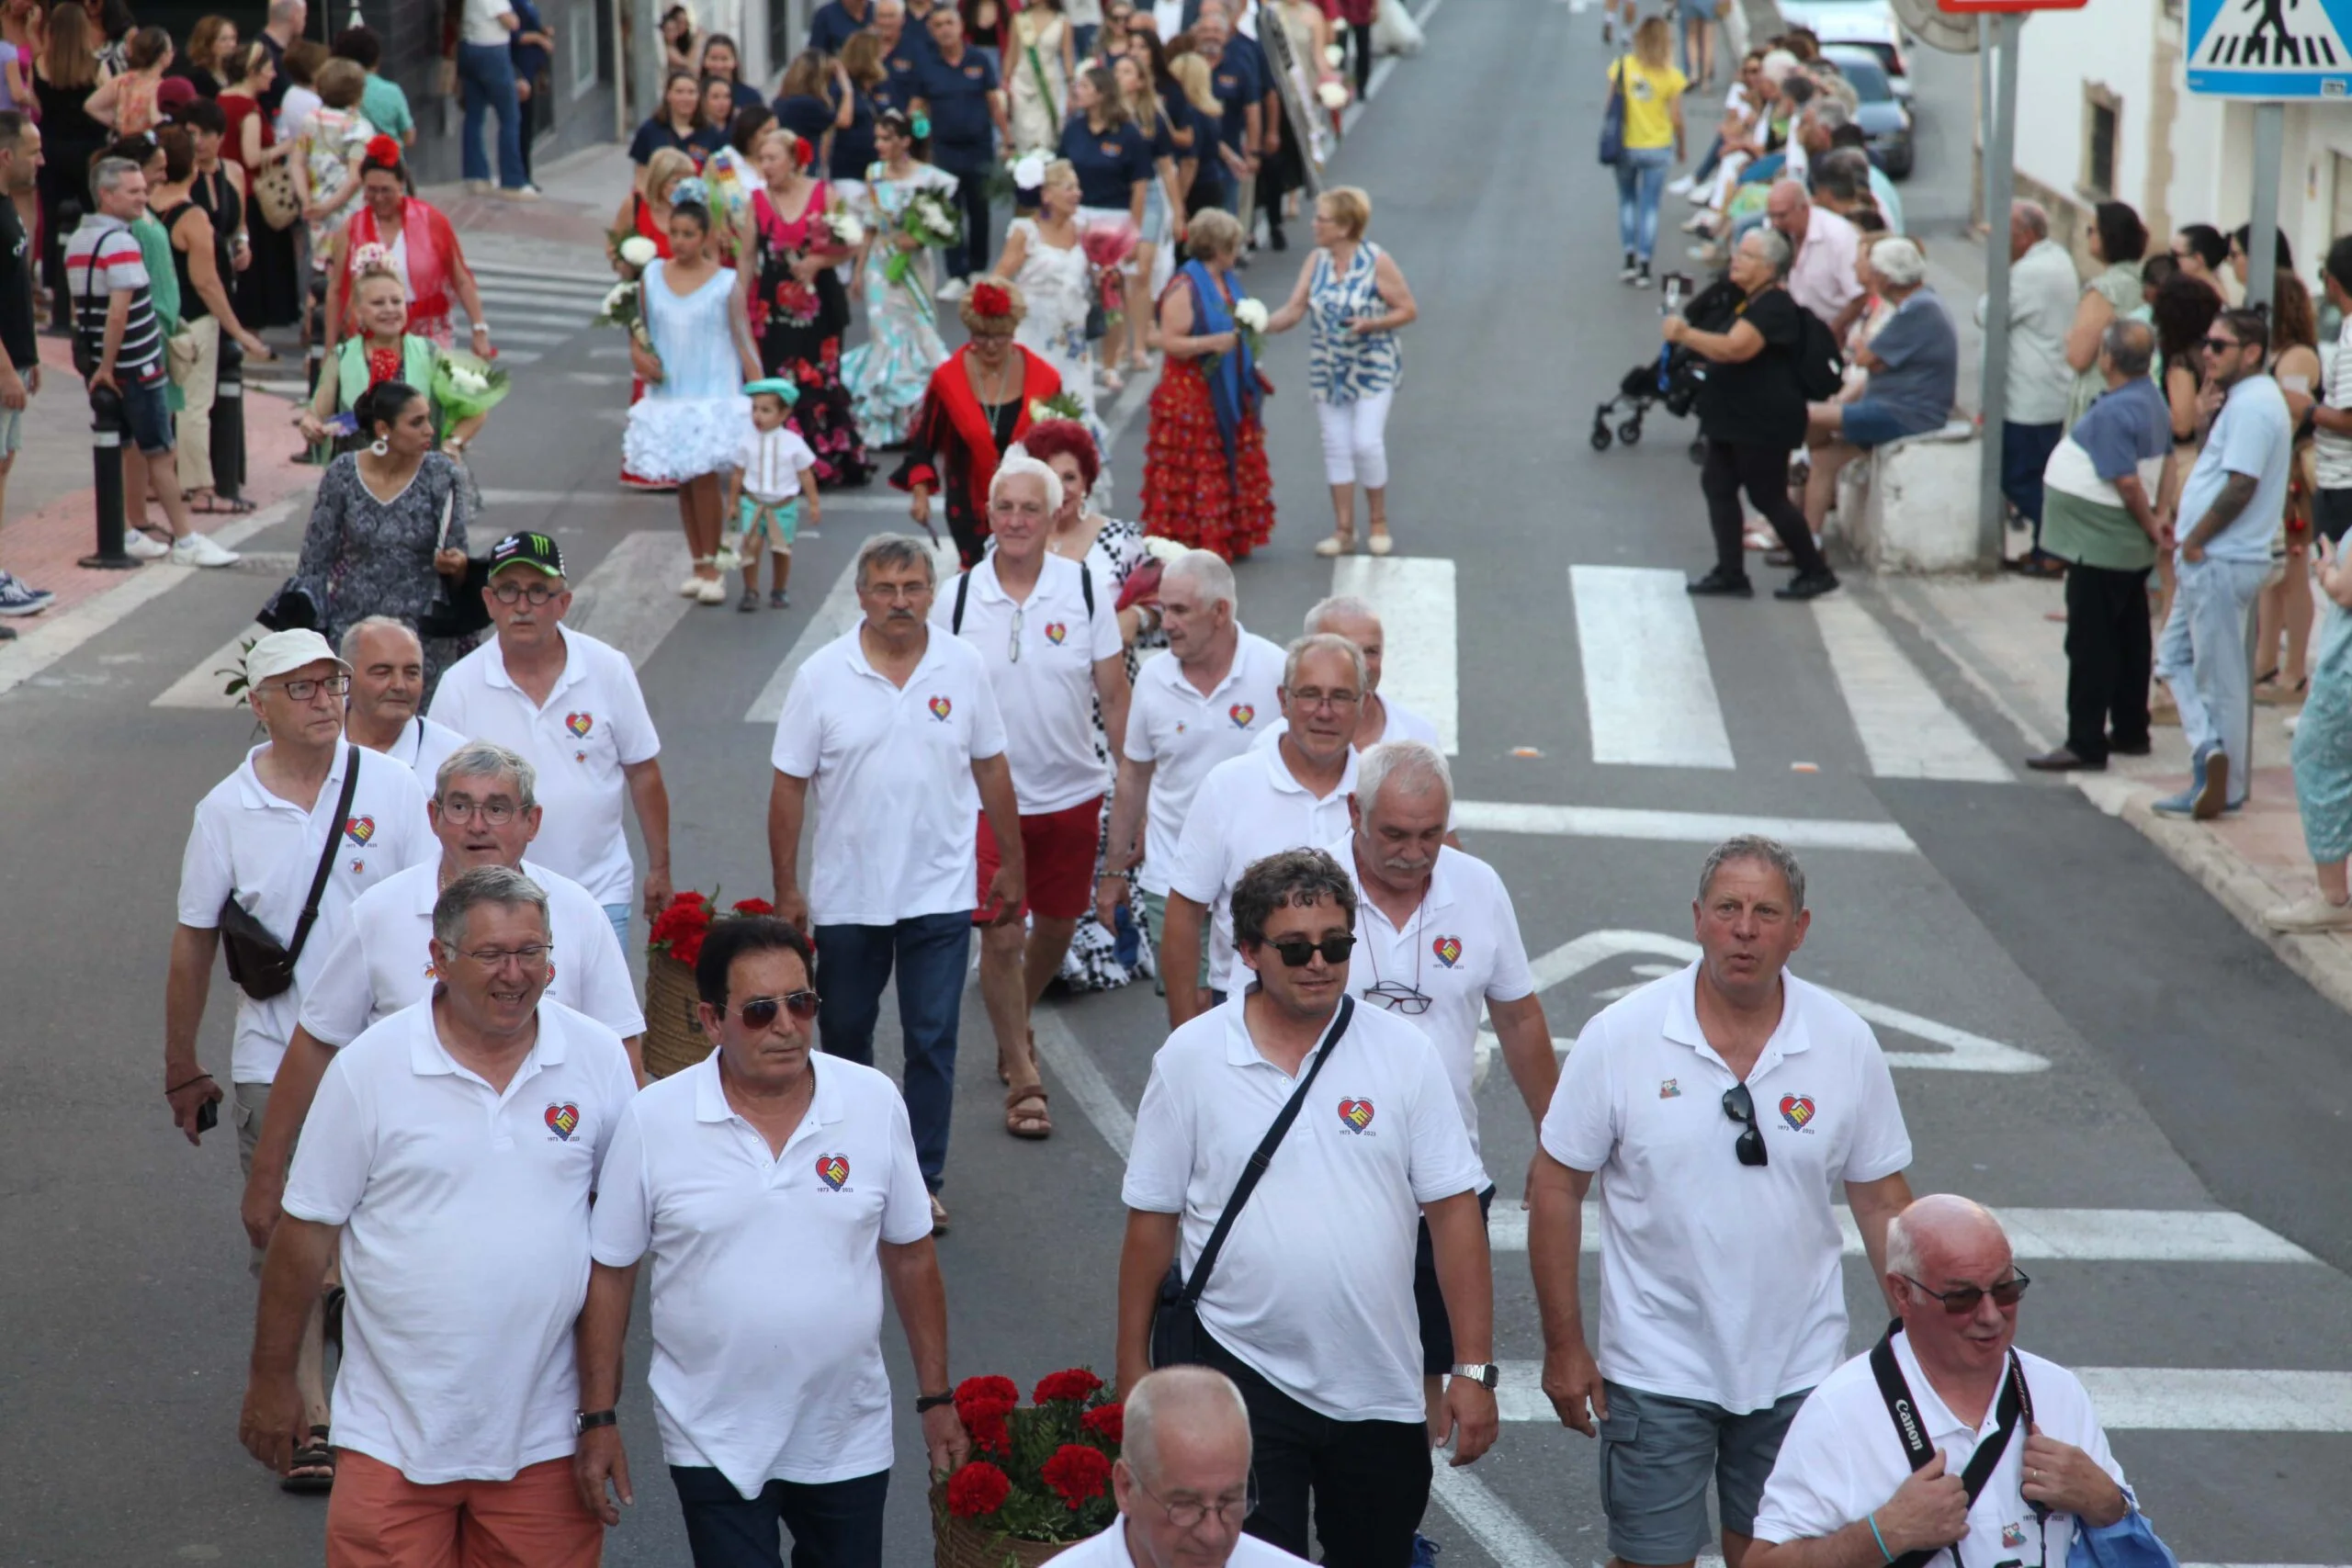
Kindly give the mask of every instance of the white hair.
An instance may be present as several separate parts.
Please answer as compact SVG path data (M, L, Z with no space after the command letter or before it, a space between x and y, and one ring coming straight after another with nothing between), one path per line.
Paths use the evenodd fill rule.
M1329 596L1316 604L1306 614L1303 629L1308 636L1327 631L1332 621L1343 619L1366 619L1379 625L1379 615L1367 601L1351 593Z
M1162 583L1181 580L1192 583L1209 604L1222 603L1232 608L1238 615L1238 587L1234 572L1228 563L1212 551L1196 548L1188 550L1166 565L1162 573Z
M1063 487L1060 478L1051 467L1032 456L1017 443L1002 458L990 483L989 501L993 502L1009 479L1023 476L1039 479L1044 484L1047 513L1059 511L1063 499Z
M372 629L385 629L398 633L416 646L421 657L423 645L417 632L407 623L392 616L382 615L371 615L353 624L345 629L339 642L337 652L346 664L356 664L357 649L364 634Z
M1940 1223L1962 1217L1978 1218L2006 1236L1996 1216L1984 1205L1956 1194L1932 1193L1916 1200L1890 1220L1885 1239L1885 1271L1916 1279L1921 1276L1920 1233L1938 1229Z
M455 778L512 778L516 789L518 808L527 812L536 803L537 767L519 754L489 740L470 739L443 760L434 778L434 798L440 799Z
M1759 69L1765 79L1776 88L1802 64L1792 52L1782 49L1775 49L1767 52L1760 62Z
M1376 807L1382 787L1393 779L1403 790L1415 794L1432 785L1442 792L1450 810L1453 798L1453 784L1449 765L1440 751L1419 740L1402 739L1381 742L1361 755L1354 796L1367 812Z
M1149 1372L1134 1385L1124 1403L1122 1453L1131 1471L1149 1483L1157 1478L1161 1425L1204 1417L1225 1421L1246 1439L1250 1436L1248 1407L1238 1387L1221 1372L1204 1366L1178 1365Z
M1894 288L1909 288L1925 282L1927 264L1917 244L1908 238L1897 236L1880 239L1870 250L1870 268L1884 283Z
M1329 633L1311 633L1293 640L1286 649L1283 684L1285 693L1295 686L1299 669L1307 654L1317 651L1329 651L1341 655L1347 660L1360 692L1368 682L1368 671L1362 651L1351 640Z

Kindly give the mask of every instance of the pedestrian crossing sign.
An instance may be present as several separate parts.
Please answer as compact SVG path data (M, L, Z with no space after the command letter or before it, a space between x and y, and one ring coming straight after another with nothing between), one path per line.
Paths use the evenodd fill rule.
M2346 34L2352 31L2352 0L2188 0L2187 83L2192 94L2256 99L2340 98L2352 95L2352 50L2346 50Z

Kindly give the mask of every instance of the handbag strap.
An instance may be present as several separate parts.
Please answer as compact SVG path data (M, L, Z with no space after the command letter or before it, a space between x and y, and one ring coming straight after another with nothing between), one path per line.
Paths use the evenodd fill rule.
M286 950L289 964L299 958L316 920L322 895L333 869L340 841L345 830L360 770L360 748L351 743L347 748L345 761L346 773L333 820L298 924Z
M1187 1307L1197 1304L1217 1258L1231 1228L1270 1164L1272 1156L1298 1115L1318 1073L1350 1023L1354 1008L1354 997L1343 994L1331 1025L1327 1030L1306 1075L1250 1158L1185 1283L1182 1299Z
M2020 1425L2030 1430L2033 1416L2030 1397L2019 1360L2013 1347L2008 1355L2008 1373L1996 1404L1996 1428L1973 1451L1961 1475L1967 1500L1973 1506ZM1906 1456L1909 1468L1915 1472L1928 1463L1938 1451L1922 1428L1916 1403L1893 1350L1893 1337L1901 1325L1899 1320L1892 1324L1869 1353L1871 1369ZM1922 1568L1947 1549L1917 1550L1894 1559L1888 1568ZM1962 1568L1956 1546L1951 1550L1955 1567ZM2037 1515L2047 1511L2035 1505Z

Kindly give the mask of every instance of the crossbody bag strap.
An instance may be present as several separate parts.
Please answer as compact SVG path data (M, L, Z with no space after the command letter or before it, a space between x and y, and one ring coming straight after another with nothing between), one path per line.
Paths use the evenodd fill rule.
M1869 1353L1870 1366L1912 1471L1922 1469L1938 1451L1926 1434L1910 1391L1893 1350L1893 1337L1901 1324L1893 1323ZM2009 1375L1996 1402L1996 1429L1976 1446L1961 1475L1967 1501L1973 1506L2019 1426L2031 1424L2030 1403L2020 1364L2013 1348L2009 1357ZM1893 1560L1888 1568L1922 1568L1947 1549L1913 1551ZM1959 1562L1956 1549L1952 1549L1956 1566Z
M959 636L965 616L969 589L970 574L968 570L959 575L951 614L951 635Z
M324 845L299 921L286 950L289 964L298 959L316 921L322 896L333 870L341 840L346 829L360 769L360 748L351 743L346 753L346 775Z
M1197 1305L1212 1269L1231 1228L1270 1164L1272 1157L1298 1115L1318 1073L1348 1027L1354 1010L1354 998L1343 994L1332 1022L1318 1046L1306 1074L1252 1154L1210 1235L1183 1288L1182 1300L1186 1306Z

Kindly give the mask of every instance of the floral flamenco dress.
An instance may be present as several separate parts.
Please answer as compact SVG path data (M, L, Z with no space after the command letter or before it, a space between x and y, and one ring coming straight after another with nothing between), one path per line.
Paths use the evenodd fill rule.
M764 375L788 378L799 389L792 421L815 455L818 481L827 487L864 485L875 471L857 424L849 390L842 382L840 339L850 320L849 297L834 267L819 269L812 282L803 283L793 275L792 263L809 253L829 197L826 184L818 181L800 217L787 223L776 212L764 187L751 193L756 233L755 280L748 305L749 323L756 338Z
M642 287L647 330L663 376L630 411L622 450L628 470L672 486L731 468L750 422L750 400L741 392L741 367L730 322L735 273L721 266L694 292L680 298L665 282L666 261L655 260L646 267Z
M634 200L634 228L637 235L645 238L656 247L658 259L668 260L671 254L671 247L666 231L653 218L650 205L640 193ZM661 491L671 487L632 471L625 459L618 479L624 489ZM632 374L629 402L632 410L646 395L646 384Z
M934 262L930 251L901 251L895 243L913 196L928 188L952 199L957 178L927 164L917 163L908 179L888 178L886 164L876 163L867 168L865 197L857 205L874 237L858 276L867 310L870 340L842 355L842 380L852 395L854 422L866 439L878 446L896 446L906 443L933 372L947 358L931 288ZM889 276L894 258L906 257L902 278L894 282Z
M1143 484L1143 521L1147 533L1212 551L1228 560L1241 559L1270 538L1275 517L1261 412L1265 388L1246 338L1232 353L1182 359L1170 355L1151 397ZM1193 336L1211 336L1235 329L1231 299L1221 281L1196 260L1182 268L1169 288L1193 290Z

